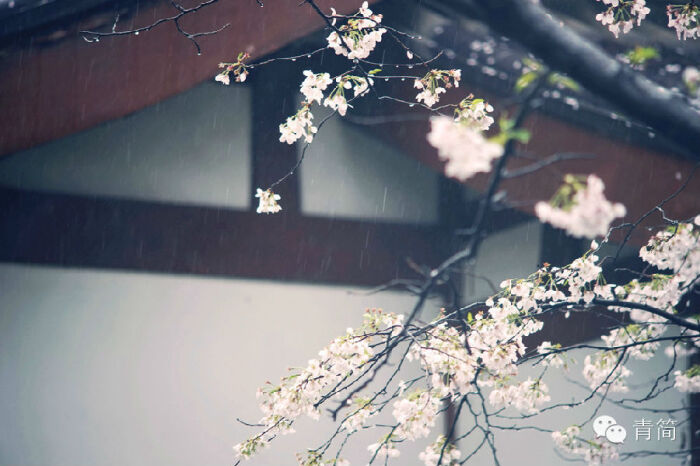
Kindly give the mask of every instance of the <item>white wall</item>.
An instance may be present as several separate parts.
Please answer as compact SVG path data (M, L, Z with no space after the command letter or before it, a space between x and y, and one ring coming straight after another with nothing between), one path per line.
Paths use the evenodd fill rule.
M0 159L0 185L25 189L137 199L247 209L251 200L250 152L251 141L250 88L243 86L225 87L211 81L128 116L38 147Z
M346 288L235 280L62 269L1 264L0 269L0 420L0 465L147 465L232 465L233 445L255 431L236 423L236 416L256 423L260 417L254 391L266 381L278 381L288 367L303 365L334 337L360 322L365 308L376 306L399 312L407 311L414 300L409 295L386 293L371 296L349 295ZM295 435L283 437L253 465L295 465L293 453L318 443L330 429L329 424L303 421ZM365 447L376 434L368 435L361 448L350 448L353 465L368 461ZM417 447L405 446L407 458L417 456Z
M351 218L379 219L403 223L435 223L438 219L438 175L430 169L381 141L363 133L357 128L335 117L322 127L308 150L300 170L302 212L307 214Z
M506 279L514 279L526 277L537 270L541 255L542 224L535 221L521 224L515 227L500 231L485 238L480 248L475 264L466 268L467 272L464 279L464 291L467 296L474 299L481 299L494 294L491 283L498 289L500 283Z

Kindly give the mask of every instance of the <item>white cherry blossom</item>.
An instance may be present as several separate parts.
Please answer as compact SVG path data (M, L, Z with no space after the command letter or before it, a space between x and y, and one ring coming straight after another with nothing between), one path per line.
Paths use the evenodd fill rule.
M458 87L461 79L461 70L457 69L451 70L430 70L423 78L414 80L414 87L422 91L416 97L417 102L423 102L424 105L431 107L439 101L439 95L445 93L447 88Z
M512 406L518 410L527 413L536 413L543 404L551 399L548 393L549 391L547 385L539 379L533 380L530 378L516 385L500 384L493 389L489 395L489 402L496 408Z
M696 97L700 98L700 70L697 68L691 66L684 69L682 74L682 78L690 94Z
M436 416L440 406L440 398L434 394L427 391L416 391L401 398L394 403L393 415L399 426L394 433L399 437L411 440L415 440L429 435L431 429L435 424Z
M568 454L579 456L590 466L595 466L605 464L612 461L616 461L619 457L618 447L603 438L595 440L581 439L581 430L579 426L573 425L560 432L556 431L551 434L553 440L558 448Z
M368 3L364 2L360 8L358 14L347 20L347 24L342 25L338 27L340 34L336 31L331 32L327 38L328 46L334 50L336 54L345 56L349 59L362 59L367 58L381 40L386 29L379 27L382 20L382 15L374 14L368 7ZM333 18L334 24L337 18ZM335 16L334 9L332 14Z
M257 213L264 213L268 214L272 213L276 213L282 210L282 207L277 202L282 198L277 194L273 193L270 189L264 190L258 188L255 197L259 199L259 204L257 209Z
M620 33L627 34L635 25L639 26L641 22L650 12L645 0L599 0L608 6L606 10L596 16L596 20L607 27L618 39Z
M333 82L328 73L320 73L316 74L309 70L305 70L303 73L306 77L302 83L299 91L305 96L307 102L316 102L320 104L323 97L323 91Z
M446 175L463 181L481 172L490 172L493 159L499 158L503 153L503 145L487 140L480 131L474 129L468 125L455 122L452 118L444 116L431 117L431 130L428 136L428 142L434 147L438 149L438 156L447 162L445 169Z
M681 392L696 393L700 392L700 366L694 366L694 367L684 372L678 370L674 372L675 380L674 387Z
M373 456L376 452L376 458L395 458L400 456L400 452L395 446L394 442L390 440L385 441L387 442L379 442L368 446L367 449Z
M671 4L667 5L668 27L675 29L679 40L694 39L700 37L700 7L692 1L691 3L676 5Z
M281 136L279 140L288 144L292 144L303 137L305 142L312 143L314 136L318 130L313 124L313 115L310 110L310 105L306 102L296 114L288 118L285 123L279 126Z
M589 175L585 183L578 182L573 177L569 177L566 183L553 200L556 205L545 202L538 202L535 207L535 213L541 221L566 230L571 236L593 238L606 235L613 220L626 214L624 205L608 201L603 194L604 184L601 179L594 175Z
M423 462L425 466L437 466L444 445L444 452L442 458L441 465L446 466L458 466L461 453L453 444L449 443L445 447L446 437L441 434L435 442L427 446L425 450L419 454L419 459Z

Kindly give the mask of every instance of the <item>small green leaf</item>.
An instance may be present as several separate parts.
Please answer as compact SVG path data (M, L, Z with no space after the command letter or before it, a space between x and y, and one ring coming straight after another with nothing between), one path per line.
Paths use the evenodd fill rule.
M550 84L560 87L567 88L576 92L580 91L580 87L578 83L572 79L566 76L562 75L558 73L552 73L549 77Z
M513 139L521 143L526 144L529 142L531 135L529 131L521 128L521 129L512 130L509 134L509 139Z
M657 59L661 57L658 50L653 47L647 47L637 46L633 49L628 51L625 55L629 60L631 64L636 65L644 65L648 61L652 59Z
M529 71L529 72L522 74L518 79L515 84L515 92L521 92L534 82L538 75L535 71Z
M382 70L383 69L378 68L371 70L368 74L372 76L376 75L376 74L381 72Z
M514 126L515 122L512 120L504 116L499 119L499 126L502 132L507 132L511 130Z

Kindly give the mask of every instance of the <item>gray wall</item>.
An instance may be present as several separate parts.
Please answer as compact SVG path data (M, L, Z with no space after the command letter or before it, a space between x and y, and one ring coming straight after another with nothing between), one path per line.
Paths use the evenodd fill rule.
M411 296L391 293L370 296L349 294L345 288L334 287L78 270L0 264L0 420L0 465L232 465L234 444L254 432L236 422L236 416L255 423L261 418L254 392L268 380L277 382L289 366L305 365L324 346L350 326L357 326L366 307L378 307L404 313L413 301ZM295 464L293 453L318 444L330 428L328 423L300 422L296 434L283 437L255 463L271 465ZM368 461L365 448L377 433L368 435L360 448L350 448L353 465ZM405 458L417 455L417 446L406 445Z
M324 125L308 150L300 170L301 182L301 200L302 212L312 215L372 219L403 223L435 223L438 219L438 175L430 169L379 140L365 135L359 129L334 118Z
M124 118L35 148L0 159L0 186L65 193L117 197L142 200L247 209L257 186L251 186L251 106L254 97L246 85L224 86L208 81L195 88ZM322 128L299 171L302 212L309 215L405 222L431 223L437 220L438 174L338 118L333 118ZM326 112L318 110L319 118Z
M0 185L35 190L217 206L246 209L251 198L250 173L250 93L247 87L224 87L213 83L207 83L129 116L65 138L0 159Z
M480 299L490 296L494 294L493 285L497 289L502 281L506 279L517 279L526 277L537 270L541 255L542 225L537 221L532 221L495 233L485 238L479 250L478 256L474 264L465 268L464 285L464 292L469 298Z

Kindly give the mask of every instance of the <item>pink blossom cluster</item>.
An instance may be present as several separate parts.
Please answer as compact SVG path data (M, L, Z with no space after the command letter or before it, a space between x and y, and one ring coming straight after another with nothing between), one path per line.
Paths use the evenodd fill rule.
M543 403L552 400L548 394L548 387L539 379L533 380L530 378L518 384L499 384L490 392L489 399L490 404L496 408L511 406L522 412L529 413L536 413Z
M306 415L316 420L321 416L316 405L326 391L343 379L351 375L370 360L374 352L368 334L387 335L395 335L402 331L403 316L371 309L366 313L362 327L356 330L349 328L344 335L335 339L318 353L318 358L308 361L307 367L282 379L280 385L275 386L268 384L258 390L257 396L260 401L260 408L264 415L260 422L265 426L263 433L254 436L234 447L240 457L248 458L263 448L276 436L294 432L292 425L295 419L302 415Z
M689 92L692 96L700 98L700 70L695 67L688 67L684 69L682 74L682 78Z
M594 175L589 175L586 182L585 186L574 186L575 194L570 198L568 203L561 206L554 206L546 202L538 202L535 207L535 213L541 221L563 229L573 236L591 238L606 235L613 220L626 214L624 205L608 201L603 194L604 184L601 179Z
M564 353L557 350L561 349L561 344L553 344L549 341L544 341L537 347L538 354L542 354L546 356L543 359L544 364L551 367L558 368L567 368L567 363L564 357Z
M617 447L604 439L596 440L585 440L580 437L581 431L579 426L574 425L567 428L563 431L556 431L551 434L553 440L558 448L564 452L572 455L579 456L590 466L605 464L619 459L619 452Z
M347 24L338 27L340 34L336 31L331 32L327 38L328 46L334 50L336 54L345 56L349 59L362 59L367 58L381 40L386 29L378 27L382 20L382 15L373 13L368 7L368 2L364 1L357 15L347 21ZM335 13L333 9L333 22L334 27L336 22Z
M623 287L616 287L612 294L618 299L628 302L647 305L672 314L676 314L675 307L683 295L696 284L700 275L700 235L695 227L700 222L700 218L696 217L694 223L680 223L656 234L639 252L640 257L647 263L670 273L655 273L646 280L635 279ZM659 342L653 341L663 335L667 329L665 316L642 309L629 309L621 305L615 310L627 312L633 323L624 327L615 329L602 338L606 345L612 348L636 343L637 345L626 349L626 354L634 358L644 360L651 358L659 346ZM611 349L592 359L587 358L585 362L584 374L592 387L602 382L614 366L620 377L613 382L612 388L620 388L623 380L630 373L620 364L618 350ZM684 374L677 374L675 387L682 391L689 391L694 386ZM603 299L610 299L611 295L605 295ZM692 353L693 348L683 350ZM698 321L690 318L694 324ZM700 376L697 380L700 385Z
M482 99L475 99L473 100L468 98L463 100L455 111L455 121L459 122L480 131L486 131L491 127L494 122L494 118L488 114L494 111L492 106Z
M698 374L697 366L685 372L679 370L674 372L675 380L674 386L678 391L683 392L696 393L700 392L700 374Z
M382 441L372 444L371 444L366 448L372 455L376 455L377 458L394 458L400 456L400 451L396 447L394 442L390 437Z
M446 466L458 466L461 453L453 444L449 443L445 447L446 437L441 434L435 442L427 446L425 450L419 454L419 459L423 462L425 466L437 466L442 451L444 446L444 452L442 458L441 465Z
M461 77L461 70L456 69L450 70L430 70L423 78L414 80L414 87L422 91L416 97L417 102L421 102L428 107L431 107L438 102L441 94L445 93L447 88L458 88Z
M688 223L683 223L671 226L651 238L646 246L640 249L640 257L645 261L661 270L668 270L677 275L682 284L692 283L700 274L700 235L696 227L700 225L700 215L694 219L694 224Z
M596 15L596 20L607 26L610 31L618 38L620 33L626 34L634 27L635 23L639 26L641 22L650 12L645 0L597 0L602 2L609 7L603 12Z
M268 214L272 213L276 213L282 210L282 207L277 203L280 199L279 195L274 193L269 189L264 191L258 187L255 197L259 199L259 204L257 209L257 213L264 213Z
M300 92L304 95L306 102L310 103L315 101L316 103L320 104L323 97L323 91L333 82L328 73L314 73L308 69L303 72L305 78L300 87Z
M215 81L220 82L225 85L230 85L230 77L232 73L235 81L240 83L245 82L249 73L247 67L244 63L244 61L251 57L247 52L243 52L238 55L237 61L234 63L219 63L219 68L223 70L215 77Z
M354 99L369 92L370 85L373 85L373 80L362 77L349 75L335 77L337 84L328 96L324 101L325 106L337 111L341 116L345 116L349 105L345 96L345 90L353 89L354 95Z
M447 176L463 181L481 172L490 172L493 159L499 158L503 153L503 145L487 140L479 130L473 128L471 124L458 121L446 116L431 117L431 130L427 137L430 144L437 149L439 158L446 161L445 172Z
M359 396L355 396L348 402L351 406L352 410L349 415L347 415L343 422L343 428L349 432L357 430L364 426L367 420L377 414L371 403L371 399Z
M694 2L682 5L673 5L669 4L667 7L668 27L675 29L679 40L685 40L689 38L694 39L700 37L700 7Z
M652 358L661 343L657 341L651 341L661 336L666 330L665 325L648 321L643 324L632 324L612 330L609 334L601 337L607 346L612 347L617 347L650 341L649 343L633 346L627 349L627 355L636 359L643 360L648 360Z
M305 99L299 111L294 115L287 118L286 122L280 125L280 141L292 144L302 138L308 143L312 142L318 128L313 125L313 115L310 110L312 103L321 104L322 100L324 105L338 111L344 117L349 106L344 93L345 89L353 89L354 97L362 96L368 92L369 86L373 84L373 80L362 77L349 75L339 76L335 78L336 85L327 97L323 100L326 89L334 82L328 73L315 73L306 69L303 73L305 78L300 87L300 91Z
M435 424L435 420L441 404L440 397L429 391L419 390L403 396L394 403L392 413L398 425L395 434L397 437L409 440L414 440L425 437L430 433L431 429Z
M606 389L612 392L627 392L629 389L626 384L627 378L631 375L631 371L624 366L620 360L622 353L618 351L601 351L585 357L584 362L583 375L592 390Z
M306 143L312 143L314 136L319 129L313 125L313 115L310 110L310 105L306 104L294 115L287 118L285 123L280 124L279 129L281 134L279 140L288 144L292 144L303 137Z
M620 291L620 295L625 301L648 305L670 313L676 313L674 308L686 291L697 283L700 272L700 233L696 227L700 222L700 218L696 217L695 224L681 223L670 227L658 233L649 240L648 244L640 249L639 255L646 262L667 273L655 273L647 280L633 280ZM630 311L630 316L634 322L659 323L665 321L663 317L643 310L635 309Z

